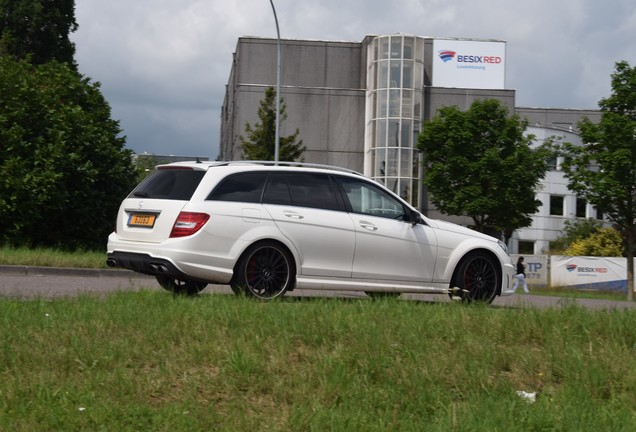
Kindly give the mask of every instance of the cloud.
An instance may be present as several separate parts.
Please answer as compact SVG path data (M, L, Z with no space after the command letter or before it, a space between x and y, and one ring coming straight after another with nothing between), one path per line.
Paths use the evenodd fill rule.
M76 13L79 29L72 37L77 47L76 59L81 72L102 84L103 91L113 110L113 117L120 120L130 148L141 152L181 154L216 157L219 137L219 115L237 41L240 36L276 37L276 30L270 2L265 0L222 1L218 0L137 0L133 2L122 0L76 0ZM325 0L318 2L291 0L274 0L282 38L360 41L367 35L404 33L422 36L507 40L507 87L517 90L517 105L574 108L596 108L599 100L610 93L610 76L616 61L625 60L636 66L636 11L631 0L600 2L593 0L535 0L519 4L504 0L484 0L480 2L465 0L398 0L391 2L372 0Z

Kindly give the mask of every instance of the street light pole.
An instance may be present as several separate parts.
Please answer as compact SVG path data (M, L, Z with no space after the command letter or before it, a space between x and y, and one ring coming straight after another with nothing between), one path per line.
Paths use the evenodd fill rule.
M279 26L275 8L274 5L273 0L270 0L273 12L276 25L277 35L277 60L276 83L276 103L275 126L275 154L274 159L275 165L278 165L279 157L279 146L280 136L279 132L280 122L280 85L281 53L281 47Z

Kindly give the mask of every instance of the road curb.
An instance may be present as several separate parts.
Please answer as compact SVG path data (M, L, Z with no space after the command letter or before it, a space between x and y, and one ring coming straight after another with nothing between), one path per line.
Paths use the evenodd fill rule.
M80 268L52 267L15 265L0 265L0 275L27 276L73 276L96 277L124 277L128 276L133 277L151 277L125 269L102 269Z

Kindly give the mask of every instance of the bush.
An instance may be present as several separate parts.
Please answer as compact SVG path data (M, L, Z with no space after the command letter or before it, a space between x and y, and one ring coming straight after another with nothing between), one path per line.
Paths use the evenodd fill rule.
M99 83L92 83L64 63L53 62L38 66L0 56L0 140L2 147L0 154L0 171L3 175L0 184L0 243L19 245L56 247L67 249L88 249L103 248L110 233L121 201L134 186L137 176L131 158L131 151L124 148L125 141L118 123L110 118L110 107L100 92Z
M598 231L602 226L601 220L591 219L578 219L573 221L567 220L564 222L563 235L550 243L551 254L560 254L565 252L571 244L577 241L585 239Z
M601 256L610 257L623 255L623 243L622 238L619 232L612 228L602 228L586 238L574 241L565 251L565 255L574 256Z

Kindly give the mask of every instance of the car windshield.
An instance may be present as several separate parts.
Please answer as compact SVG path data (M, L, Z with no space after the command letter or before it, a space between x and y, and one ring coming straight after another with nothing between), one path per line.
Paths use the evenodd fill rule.
M161 169L154 172L133 190L129 197L156 199L183 200L189 200L192 196L204 175L206 171L194 170L172 169Z

